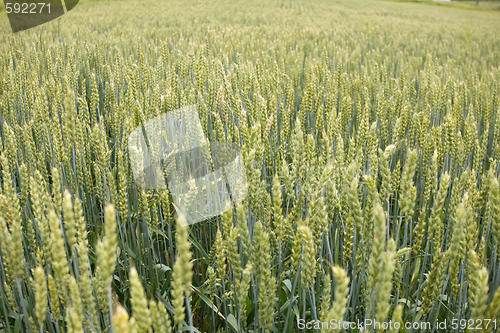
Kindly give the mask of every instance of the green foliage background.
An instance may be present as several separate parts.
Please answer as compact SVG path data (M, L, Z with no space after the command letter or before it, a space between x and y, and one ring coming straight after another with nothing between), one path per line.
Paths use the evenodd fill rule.
M337 319L351 322L368 318L403 322L497 318L500 301L497 247L500 234L500 197L497 156L500 139L500 78L499 73L500 21L495 13L397 3L364 1L265 1L129 1L84 3L54 22L13 35L6 19L0 21L0 117L2 188L0 196L0 282L0 320L3 330L18 332L107 331L280 332L307 331L299 329L296 320ZM180 230L175 224L177 216L167 191L145 191L134 184L128 156L127 134L153 116L195 103L208 140L234 142L242 147L250 191L246 201L227 214Z

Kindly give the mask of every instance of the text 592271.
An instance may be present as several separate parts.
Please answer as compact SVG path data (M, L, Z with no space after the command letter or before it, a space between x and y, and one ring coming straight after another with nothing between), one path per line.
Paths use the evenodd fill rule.
M6 13L11 14L9 13L24 14L35 14L46 13L50 13L50 3L37 3L31 2L21 3L15 2L17 3L5 3Z

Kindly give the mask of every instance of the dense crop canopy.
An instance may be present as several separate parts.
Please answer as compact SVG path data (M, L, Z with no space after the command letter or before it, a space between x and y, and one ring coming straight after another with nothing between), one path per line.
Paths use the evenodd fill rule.
M500 145L500 16L496 14L408 4L365 1L282 0L249 4L245 1L125 1L84 3L54 22L14 35L7 33L0 35L0 134L1 138L0 249L0 320L3 330L15 332L174 332L302 332L314 330L302 327L314 320L356 322L366 319L410 323L497 318L500 304L498 244L500 240L500 199L498 160ZM152 118L194 104L206 141L228 143L242 153L249 192L244 200L222 214L184 228L186 216L177 213L171 193L165 189L144 189L134 179L127 139L131 133ZM184 200L194 198L198 189L194 185ZM9 31L4 21L0 29Z

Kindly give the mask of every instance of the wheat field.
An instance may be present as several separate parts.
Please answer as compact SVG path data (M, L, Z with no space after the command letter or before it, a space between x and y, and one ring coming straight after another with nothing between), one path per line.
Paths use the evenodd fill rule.
M374 332L498 332L500 303L500 195L498 155L500 147L500 14L413 4L363 0L177 1L126 1L84 2L58 20L12 35L5 15L0 17L0 175L0 330L7 332ZM248 188L246 199L220 215L183 228L185 216L178 212L169 189L146 189L135 183L127 141L132 131L151 119L189 105L195 105L206 140L233 144L242 151Z

